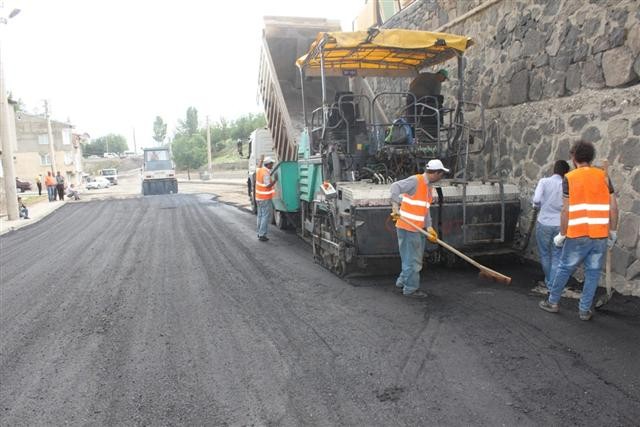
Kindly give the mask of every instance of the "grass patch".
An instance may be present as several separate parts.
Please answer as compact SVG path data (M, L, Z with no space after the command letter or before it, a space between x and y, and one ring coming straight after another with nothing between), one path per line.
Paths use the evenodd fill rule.
M48 200L48 195L44 194L40 196L36 195L22 196L20 196L25 206L29 206L33 205L42 201Z

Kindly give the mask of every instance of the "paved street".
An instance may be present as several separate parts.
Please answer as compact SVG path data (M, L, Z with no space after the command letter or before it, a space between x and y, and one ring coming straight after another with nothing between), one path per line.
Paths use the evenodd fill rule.
M143 197L126 194L126 185L105 190L103 199L66 204L38 222L0 237L1 298L0 303L0 424L5 425L80 424L125 425L636 425L640 415L640 317L637 300L619 297L590 322L579 322L575 300L563 301L560 315L541 312L529 288L537 270L511 263L497 266L515 278L511 287L479 280L474 269L427 269L421 285L431 294L426 301L409 300L392 292L394 277L388 274L342 280L313 262L309 247L292 233L272 230L268 244L256 241L255 217L241 208L244 187L218 184L198 184L211 192L203 195L195 184L181 184L181 194Z

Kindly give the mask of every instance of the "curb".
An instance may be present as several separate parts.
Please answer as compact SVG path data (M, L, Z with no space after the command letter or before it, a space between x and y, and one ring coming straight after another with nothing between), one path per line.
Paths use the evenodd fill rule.
M61 207L66 205L67 201L65 200L61 203L54 206L44 214L38 217L33 217L26 221L24 220L16 224L10 226L3 230L0 230L0 236L38 222Z
M216 185L214 184L223 185L234 185L241 186L246 185L246 181L228 180L209 180L205 181L201 180L178 180L178 184L205 184Z

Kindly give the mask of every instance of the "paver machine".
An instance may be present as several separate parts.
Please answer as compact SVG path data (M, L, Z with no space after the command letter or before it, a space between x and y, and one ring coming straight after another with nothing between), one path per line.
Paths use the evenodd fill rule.
M473 255L501 254L513 251L520 206L518 188L497 178L470 179L467 168L471 142L475 147L483 146L487 139L482 105L463 99L464 53L474 42L468 37L450 34L394 29L372 29L358 32L327 31L319 33L305 54L296 60L300 83L304 127L295 145L295 156L290 155L292 144L274 144L280 161L275 170L279 177L274 204L281 219L285 214L289 224L296 224L300 236L311 243L316 260L340 276L356 268L362 269L377 259L399 256L394 224L389 219L390 210L389 187L392 182L422 172L429 159L438 158L453 170L450 177L438 183L431 208L433 223L442 239L457 248ZM418 99L406 90L371 90L367 81L374 77L386 77L373 83L380 88L392 86L384 82L400 82L408 86L408 77L415 77L421 69L450 61L457 60L457 96L449 101L437 95ZM453 261L435 245L428 244L424 255L432 262ZM473 125L466 118L467 110L474 116ZM267 108L268 126L274 127Z

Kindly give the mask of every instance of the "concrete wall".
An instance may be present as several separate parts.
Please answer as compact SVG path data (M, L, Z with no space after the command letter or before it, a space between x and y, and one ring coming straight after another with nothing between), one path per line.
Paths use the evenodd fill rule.
M640 295L640 252L639 237L640 215L640 54L640 11L637 0L501 0L445 29L445 32L469 35L476 43L468 50L464 98L484 103L492 137L482 154L473 157L470 170L476 177L493 170L518 184L522 190L524 214L522 228L530 211L529 199L538 180L550 174L555 159L568 159L568 147L579 137L595 142L598 159L607 158L620 206L619 241L614 250L613 265L615 287L620 291ZM385 27L435 30L488 1L421 0L386 22ZM369 84L377 90L406 90L410 81L371 79ZM454 78L443 88L452 100L457 83ZM457 73L455 60L446 64L452 77ZM531 247L528 254L535 259L535 248Z

